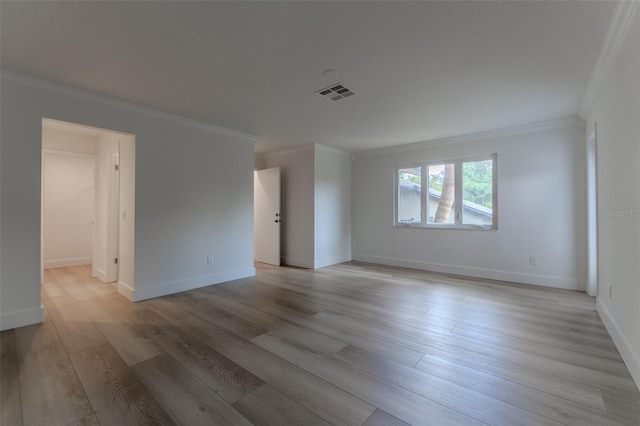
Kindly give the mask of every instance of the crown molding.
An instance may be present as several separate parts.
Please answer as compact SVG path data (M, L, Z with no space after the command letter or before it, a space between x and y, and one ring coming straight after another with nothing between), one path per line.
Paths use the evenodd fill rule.
M315 145L314 143L307 143L309 144L296 145L292 147L270 152L263 153L264 158L267 159L281 156L304 152L309 151L314 151Z
M307 144L297 145L293 147L266 153L262 153L265 159L302 152L319 150L353 159L353 155L352 153L338 148L320 144L316 143L309 143Z
M108 106L127 110L170 121L211 131L246 140L255 143L257 139L256 136L204 122L165 112L160 111L147 107L88 91L61 84L6 69L0 69L0 75L3 80L9 81L79 99L102 104Z
M363 151L355 153L355 158L367 157L381 155L398 152L416 150L438 146L470 142L508 136L574 126L583 128L585 124L583 120L576 116L564 118L536 123L486 131L463 135L437 139L396 146Z
M606 79L621 48L628 32L633 15L638 3L636 0L631 0L627 1L619 1L616 6L615 10L608 28L606 36L597 58L596 65L590 77L579 111L580 117L585 121L590 112L597 93Z
M350 159L354 158L351 152L338 148L330 146L319 144L316 143L315 145L317 149L323 151L334 154L346 157Z

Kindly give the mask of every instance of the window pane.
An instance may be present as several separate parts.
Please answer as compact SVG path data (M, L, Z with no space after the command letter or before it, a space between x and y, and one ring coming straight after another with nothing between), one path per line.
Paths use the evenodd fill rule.
M422 212L421 201L421 167L408 168L398 169L398 195L397 206L398 204L397 217L398 223L410 224L414 223L417 224L421 223Z
M493 159L481 161L467 162L462 163L462 192L463 196L462 219L462 224L483 225L493 225Z
M455 224L455 209L454 205L455 187L455 165L452 163L432 165L428 166L428 223L439 224Z

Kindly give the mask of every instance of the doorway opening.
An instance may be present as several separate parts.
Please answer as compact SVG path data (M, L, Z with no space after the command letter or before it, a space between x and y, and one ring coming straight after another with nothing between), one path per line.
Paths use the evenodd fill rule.
M45 269L85 265L91 268L91 275L106 283L118 282L118 291L128 297L133 292L134 264L134 219L135 135L50 119L42 118L41 265L43 278Z

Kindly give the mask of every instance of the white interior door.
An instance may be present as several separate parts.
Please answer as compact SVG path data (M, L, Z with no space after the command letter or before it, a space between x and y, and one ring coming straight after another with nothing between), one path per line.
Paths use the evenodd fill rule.
M282 218L280 212L280 168L271 168L254 172L254 233L255 261L280 266L280 226Z

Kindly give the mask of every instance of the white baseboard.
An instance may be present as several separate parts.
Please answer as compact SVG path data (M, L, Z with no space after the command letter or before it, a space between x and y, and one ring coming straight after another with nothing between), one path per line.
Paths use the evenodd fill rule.
M134 291L133 287L132 287L126 283L119 281L117 283L117 291L122 295L131 301L134 301Z
M313 259L307 259L288 257L282 257L280 262L284 265L297 267L310 269L314 269L314 263Z
M636 352L625 336L621 331L617 323L604 304L597 297L596 302L596 308L606 328L611 336L614 343L621 355L637 387L640 388L640 354Z
M246 268L197 277L188 279L139 288L132 288L123 283L118 282L118 291L126 297L135 302L190 290L211 285L248 277L255 276L255 267Z
M65 267L85 265L89 265L92 264L92 257L85 257L83 258L78 258L60 259L44 261L44 269L58 268Z
M580 280L556 276L540 275L508 271L436 263L392 258L359 254L352 254L353 260L371 263L429 271L488 279L521 283L570 290L584 291L584 282Z
M3 313L0 316L0 331L41 323L43 322L43 309L41 306L40 308L30 309L11 312Z
M102 281L106 283L107 282L107 278L106 273L104 270L97 268L96 269L96 277Z
M314 263L314 266L316 269L345 262L347 262L351 260L351 256L349 255L341 255L343 256L338 256L321 259L316 259Z

